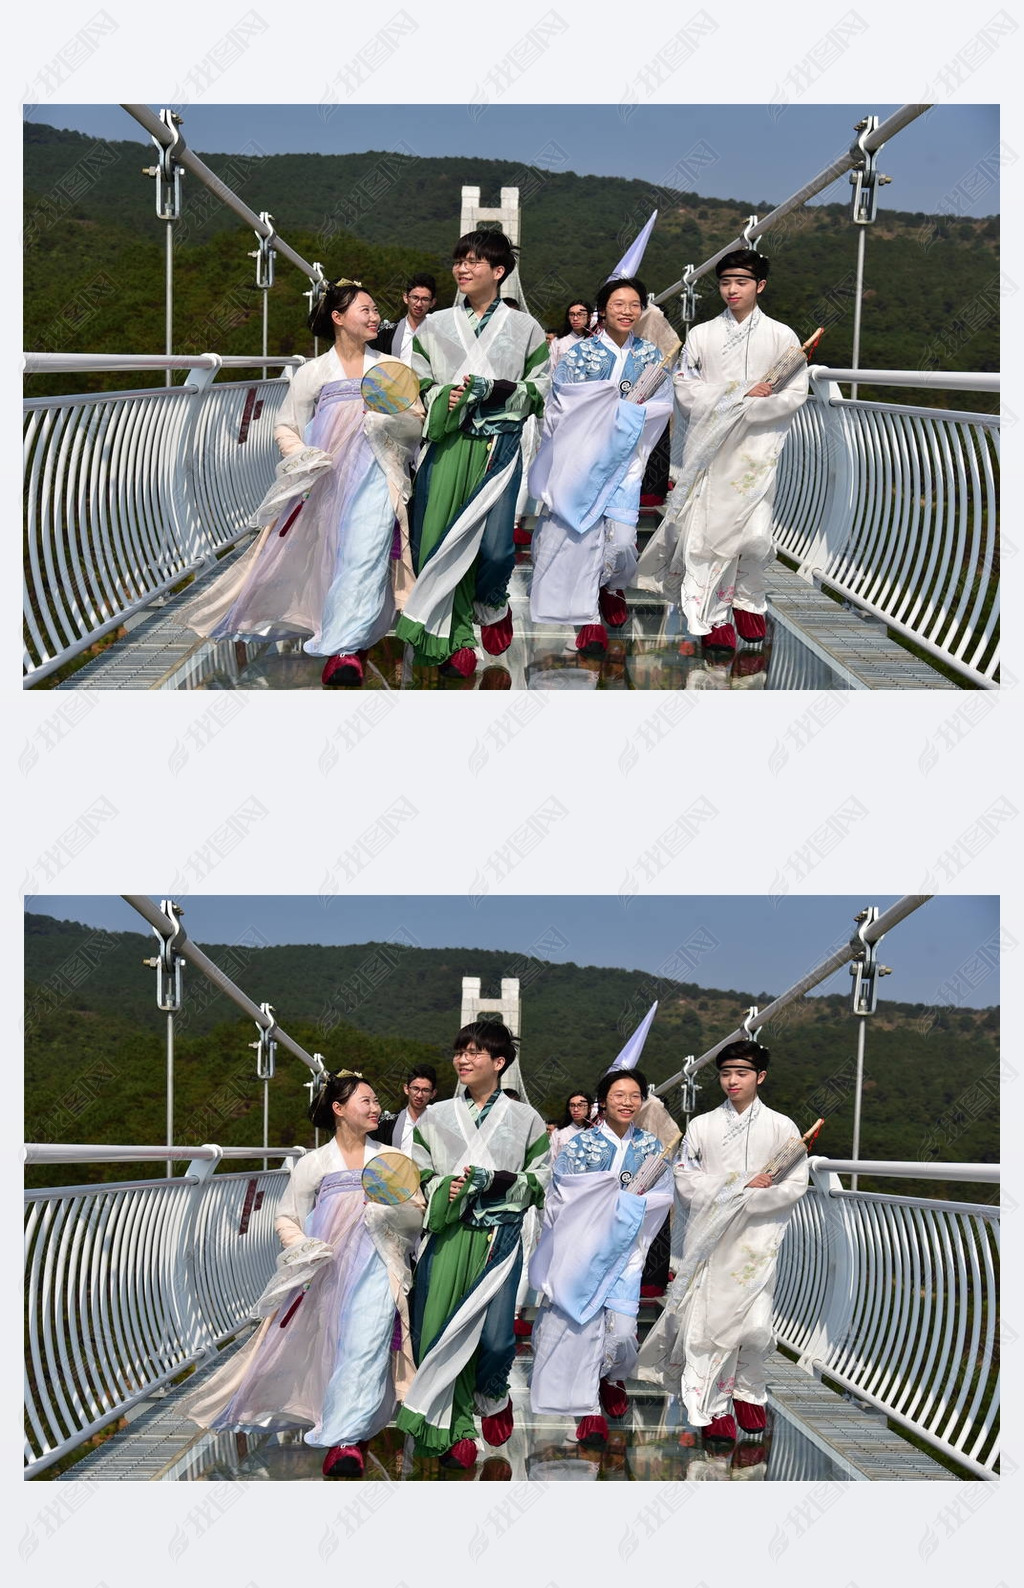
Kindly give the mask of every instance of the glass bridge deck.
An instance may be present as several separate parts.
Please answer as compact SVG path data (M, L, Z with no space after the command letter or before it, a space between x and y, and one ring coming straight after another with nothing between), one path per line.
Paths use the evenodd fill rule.
M391 1426L370 1441L363 1479L339 1481L547 1481L844 1480L863 1476L842 1459L811 1440L777 1403L770 1403L765 1435L745 1436L735 1445L704 1445L698 1431L688 1424L679 1402L648 1385L629 1383L631 1407L623 1418L609 1423L609 1438L603 1450L585 1450L576 1443L574 1418L536 1415L529 1408L528 1377L530 1346L521 1342L510 1382L516 1425L510 1440L498 1450L479 1442L477 1463L471 1470L446 1469L434 1458L415 1457L405 1436ZM200 1434L183 1456L160 1473L138 1471L139 1478L159 1476L180 1481L321 1481L324 1450L304 1444L300 1431L265 1434ZM102 1477L101 1471L89 1471L89 1478Z
M741 641L736 653L706 650L687 631L678 611L653 596L628 590L629 619L621 630L609 630L609 647L604 658L583 657L576 651L574 628L536 625L529 618L529 554L521 551L509 590L515 634L508 652L494 658L479 650L476 674L468 680L442 678L436 668L413 666L411 648L389 635L370 650L362 690L738 690L761 689L844 690L866 686L856 672L801 635L801 630L774 604L770 605L766 641L752 645ZM196 593L189 588L156 614L147 615L128 636L60 687L195 690L321 690L323 658L305 654L301 640L203 641L182 625L180 611Z

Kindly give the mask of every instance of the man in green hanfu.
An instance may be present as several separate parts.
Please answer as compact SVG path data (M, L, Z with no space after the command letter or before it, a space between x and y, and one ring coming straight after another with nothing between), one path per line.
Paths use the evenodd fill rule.
M522 437L525 420L541 413L550 382L548 345L543 328L532 317L501 300L501 287L516 265L512 243L502 232L485 230L465 234L455 246L453 274L465 301L430 315L415 334L411 360L427 410L424 453L415 483L410 534L416 583L397 625L397 637L416 646L416 662L438 666L446 676L468 678L476 669L474 622L480 625L482 646L490 655L500 655L510 646L513 630L507 590L515 560L514 529L516 502L522 474Z
M550 1173L549 1137L543 1121L530 1105L512 1099L500 1086L502 1073L515 1058L515 1038L503 1023L482 1019L463 1027L455 1038L453 1064L465 1094L434 1104L421 1117L414 1132L413 1153L428 1202L425 1227L428 1237L417 1266L412 1303L412 1332L417 1371L396 1422L399 1429L414 1436L418 1453L440 1457L443 1465L471 1469L477 1458L475 1414L480 1414L483 1439L494 1447L505 1443L513 1430L513 1415L508 1383L515 1352L514 1322L517 1290L523 1262L521 1226L528 1207L541 1204Z

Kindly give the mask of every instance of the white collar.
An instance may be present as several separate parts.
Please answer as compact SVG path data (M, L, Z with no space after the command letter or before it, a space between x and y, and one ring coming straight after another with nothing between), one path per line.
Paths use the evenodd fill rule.
M614 1143L617 1148L627 1143L635 1132L635 1126L631 1120L624 1135L620 1138L611 1129L605 1120L601 1120L599 1127L606 1136L609 1139Z
M636 340L632 332L628 333L626 340L621 348L611 338L603 326L598 334L606 347L610 348L617 357L627 354Z
M730 327L734 328L738 331L742 331L746 328L748 332L753 329L758 320L762 317L762 313L756 303L750 313L744 321L738 321L727 304L723 311L722 316Z

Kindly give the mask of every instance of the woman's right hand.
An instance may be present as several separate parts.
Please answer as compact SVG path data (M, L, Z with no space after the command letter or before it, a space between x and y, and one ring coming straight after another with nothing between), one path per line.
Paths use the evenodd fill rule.
M452 387L450 391L448 402L448 407L449 413L453 411L462 399L473 377L467 375L460 384Z
M449 1196L449 1202L453 1202L461 1193L464 1188L467 1178L471 1172L471 1166L465 1166L461 1177L452 1180L450 1185Z

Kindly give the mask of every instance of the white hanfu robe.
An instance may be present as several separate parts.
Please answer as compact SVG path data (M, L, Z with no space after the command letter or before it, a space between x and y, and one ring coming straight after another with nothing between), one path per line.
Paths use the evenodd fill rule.
M283 457L276 479L251 521L264 528L255 543L185 610L185 622L202 635L215 638L311 636L302 647L310 654L328 656L368 649L387 633L413 584L406 509L411 490L411 465L422 427L422 405L395 416L366 410L357 378L346 376L334 348L297 370L275 426L275 438ZM380 361L379 354L364 352L363 374ZM393 556L397 522L399 557Z
M663 1312L641 1348L637 1376L682 1397L691 1422L701 1427L730 1412L733 1396L762 1406L766 1400L765 1361L774 1344L772 1313L777 1256L791 1211L808 1186L806 1155L772 1187L744 1189L782 1145L800 1135L793 1121L755 1100L740 1114L727 1098L720 1107L691 1121L674 1174L677 1193L690 1209L680 1268L666 1296ZM700 1257L709 1236L724 1221L724 1227L706 1256Z
M541 443L530 474L530 490L542 509L532 540L531 618L537 623L600 624L599 588L623 589L632 583L637 564L637 531L641 487L647 460L671 413L672 387L668 379L643 405L627 401L625 396L645 370L663 357L654 344L629 334L621 349L604 332L571 346L557 366L544 418Z
M775 556L770 530L778 461L793 416L808 396L806 365L769 397L746 397L786 349L800 345L793 331L756 309L741 323L729 311L689 332L680 370L674 378L676 403L688 422L681 466L663 521L640 557L636 584L666 596L682 610L691 633L700 636L730 621L733 608L760 614L767 612L765 571Z
M277 1303L254 1335L185 1405L185 1414L204 1428L306 1428L305 1442L319 1446L350 1445L370 1438L386 1426L413 1374L407 1299L411 1281L410 1250L422 1224L423 1198L393 1208L365 1200L359 1170L347 1169L335 1139L299 1160L278 1210L276 1229L288 1256L296 1252L301 1262L304 1246L317 1248L327 1260L292 1269L294 1288L286 1288L276 1275L264 1295L273 1289ZM368 1137L364 1147L364 1164L380 1150L380 1143ZM287 1277L290 1265L278 1262Z
M558 1159L546 1202L541 1237L530 1266L530 1281L543 1298L532 1335L531 1406L535 1412L581 1416L600 1414L599 1382L602 1377L623 1380L631 1375L637 1359L636 1321L645 1256L671 1204L671 1181L667 1173L643 1196L624 1189L646 1159L662 1151L657 1137L631 1124L621 1140L603 1123L576 1135Z

